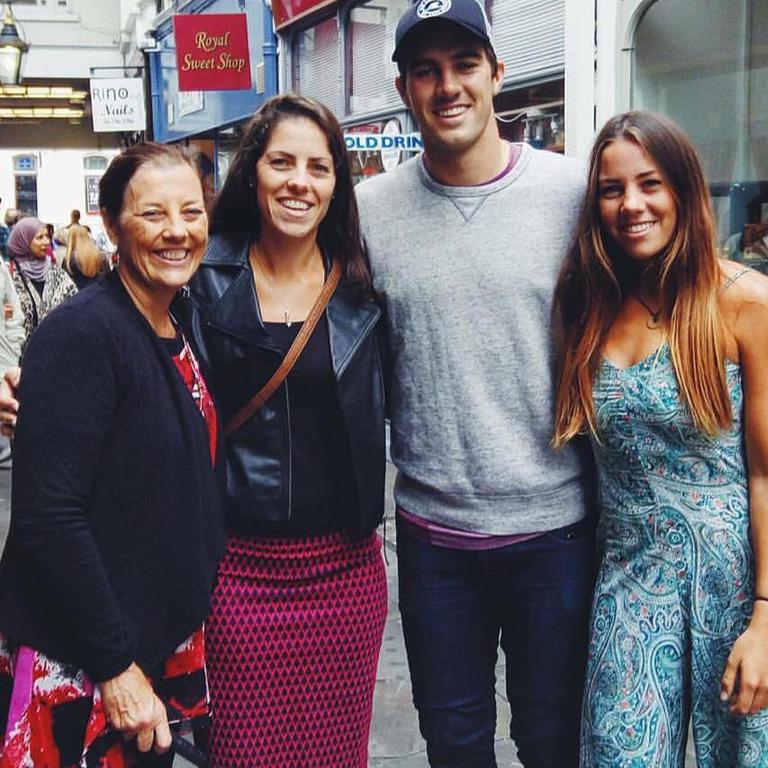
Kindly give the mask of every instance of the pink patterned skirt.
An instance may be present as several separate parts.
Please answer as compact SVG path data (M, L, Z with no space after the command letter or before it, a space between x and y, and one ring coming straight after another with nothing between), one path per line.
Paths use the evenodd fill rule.
M365 768L377 665L387 610L387 587L380 540L376 532L359 540L340 533L297 539L233 535L221 564L210 618L206 625L206 649L213 715L211 755L213 768Z

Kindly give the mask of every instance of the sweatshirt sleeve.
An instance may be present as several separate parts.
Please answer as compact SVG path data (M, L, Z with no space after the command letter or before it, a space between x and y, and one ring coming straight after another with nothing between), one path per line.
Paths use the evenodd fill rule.
M16 546L33 571L48 604L57 606L71 621L77 663L96 681L106 680L126 669L134 658L134 635L113 594L89 521L89 494L99 468L100 456L111 431L118 399L117 355L111 344L107 323L91 317L78 306L77 311L59 311L38 326L25 354L19 394L20 406L14 449L11 526ZM94 510L95 514L108 515L110 510Z

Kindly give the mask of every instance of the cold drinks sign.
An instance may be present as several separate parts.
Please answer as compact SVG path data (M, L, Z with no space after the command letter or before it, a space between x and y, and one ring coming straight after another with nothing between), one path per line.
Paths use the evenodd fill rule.
M251 88L251 78L246 14L190 14L173 16L179 91L234 90Z

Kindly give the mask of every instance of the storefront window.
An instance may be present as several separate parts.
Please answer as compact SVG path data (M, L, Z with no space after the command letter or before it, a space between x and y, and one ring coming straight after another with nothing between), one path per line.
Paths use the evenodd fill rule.
M371 0L351 9L347 26L347 67L349 82L348 112L352 115L400 106L400 98L394 86L394 79L398 71L391 59L391 53L394 48L394 35L398 20L409 5L408 0Z
M15 208L29 215L36 216L38 211L37 178L38 161L36 155L18 155L13 158L15 189Z
M313 97L328 106L337 116L341 116L341 77L340 44L337 20L334 16L298 33L294 38L293 57L293 86L296 91L304 95Z
M655 110L670 116L689 134L698 151L712 190L722 253L768 272L768 55L768 4L763 0L743 0L737 3L723 0L697 4L693 14L689 0L662 0L651 5L641 20L636 35L632 85L633 107Z
M524 141L537 148L563 153L565 142L564 111L564 80L558 79L553 81L504 91L496 97L495 104L499 127L502 137L510 141Z

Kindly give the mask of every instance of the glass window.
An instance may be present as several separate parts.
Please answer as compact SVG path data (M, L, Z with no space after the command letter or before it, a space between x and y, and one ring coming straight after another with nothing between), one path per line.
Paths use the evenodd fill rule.
M341 116L341 74L340 45L337 18L334 16L298 33L294 39L293 58L293 87L297 92L314 98L322 102L332 110L337 116Z
M16 200L15 207L19 210L25 213L33 216L37 216L37 178L36 174L15 174L15 190Z
M13 157L14 171L19 172L37 172L37 157L34 155L17 155Z
M697 4L694 15L688 0L665 0L651 5L642 18L636 33L632 86L633 107L651 109L668 115L685 129L697 148L712 191L722 254L768 271L768 64L768 4L763 0L743 0L738 3L714 0Z
M391 60L391 54L394 47L394 35L398 20L409 5L408 0L371 0L351 9L347 29L347 63L350 88L349 92L348 113L357 114L399 106L401 102L394 85L394 79L397 73L396 65Z
M108 164L107 158L102 156L86 156L83 160L84 170L89 171L105 171Z
M557 79L552 81L515 89L507 89L496 97L495 104L499 128L503 138L512 141L525 141L535 147L563 153L565 144L564 105L564 79Z

